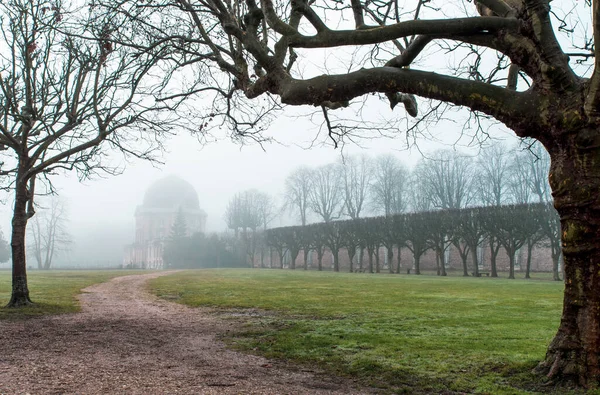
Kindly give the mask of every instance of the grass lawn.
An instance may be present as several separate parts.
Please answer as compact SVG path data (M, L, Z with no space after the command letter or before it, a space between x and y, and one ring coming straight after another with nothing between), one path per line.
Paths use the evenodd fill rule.
M153 280L151 286L153 292L162 297L192 306L211 306L220 309L257 309L265 314L224 314L247 320L244 331L228 340L238 348L260 353L268 357L286 359L310 366L317 365L329 371L354 377L366 384L382 387L397 393L440 393L446 391L508 394L552 391L531 374L531 370L544 356L546 347L557 329L561 311L563 284L551 281L399 275L383 275L279 270L222 269L183 272ZM564 394L565 388L554 391Z
M11 291L11 270L1 270L0 275L0 321L6 319L13 319L50 314L58 314L75 312L79 310L79 306L76 297L82 289L93 284L107 281L112 278L128 274L141 273L138 271L107 270L99 271L76 270L70 271L29 271L28 276L28 283L30 291L30 296L35 306L18 309L8 309L4 307L10 299Z

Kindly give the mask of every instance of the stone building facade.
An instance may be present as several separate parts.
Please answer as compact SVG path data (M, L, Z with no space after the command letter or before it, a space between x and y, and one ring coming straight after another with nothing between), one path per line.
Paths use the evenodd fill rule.
M146 268L159 269L163 268L163 253L165 245L177 216L181 211L186 225L186 232L188 236L200 232L205 232L207 214L200 208L198 194L191 184L177 176L171 175L157 181L147 189L142 204L135 209L135 242L125 247L123 267Z

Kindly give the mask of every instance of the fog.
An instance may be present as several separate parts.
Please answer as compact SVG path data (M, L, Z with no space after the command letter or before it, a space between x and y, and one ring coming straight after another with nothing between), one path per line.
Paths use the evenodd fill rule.
M423 137L408 145L402 130L393 138L379 138L362 140L356 144L349 143L335 149L327 137L319 134L318 128L307 120L286 116L278 119L264 135L274 137L274 142L259 144L243 144L222 136L216 142L201 144L196 137L188 134L177 134L166 141L165 150L159 158L162 164L135 159L127 162L120 157L114 158L113 165L125 166L122 174L114 176L104 175L81 181L74 172L56 175L52 179L59 195L68 205L69 217L68 228L72 241L68 251L59 253L52 267L114 266L122 262L124 246L134 241L134 215L136 207L142 203L146 189L156 180L171 174L179 176L193 185L198 193L201 208L208 213L206 232L221 232L226 230L224 214L228 200L236 193L245 189L254 188L272 195L277 203L281 205L285 177L299 165L316 166L339 160L345 155L366 154L373 156L384 153L393 153L410 167L429 152L441 148L452 148L470 155L478 154L479 144L471 144L468 137L461 138L461 124L449 121L439 123L429 130L434 139ZM10 237L10 225L12 197L4 194L0 225L7 241ZM497 125L490 127L491 138L513 144L516 140L512 133ZM274 220L270 226L288 225L295 222L284 213Z

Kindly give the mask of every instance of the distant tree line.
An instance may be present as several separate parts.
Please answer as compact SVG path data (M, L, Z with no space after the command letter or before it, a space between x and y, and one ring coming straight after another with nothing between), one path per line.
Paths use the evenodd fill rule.
M491 277L498 277L496 258L501 247L505 250L509 258L509 278L514 279L515 253L525 247L527 252L526 277L529 277L533 247L542 243L551 249L554 279L559 281L559 261L561 253L559 217L551 203L534 203L527 204L492 206L458 209L450 209L318 223L301 226L295 226L267 229L265 240L266 246L278 254L279 264L283 269L284 255L289 254L289 269L296 269L296 261L300 251L304 252L303 268L308 269L307 257L311 251L317 252L317 270L322 270L322 261L325 251L330 251L333 257L333 271L340 271L339 255L342 250L346 251L350 262L349 271L367 271L372 273L380 271L380 247L386 247L390 273L400 273L401 259L398 255L394 266L393 259L394 249L408 248L413 254L415 273L420 275L420 259L429 250L435 250L438 275L446 275L443 258L446 250L451 246L456 247L462 260L463 276L478 275L478 262L477 249L484 246L490 249L491 261ZM365 251L369 261L358 260L355 267L355 254ZM466 266L471 255L473 268Z
M468 207L546 202L551 200L548 176L550 162L548 154L540 144L532 141L524 141L522 146L510 148L500 143L484 148L475 159L450 150L439 150L424 158L411 171L396 157L390 154L381 155L374 158L367 156L350 156L341 161L314 168L301 167L293 171L285 180L284 207L303 225L308 224L311 216L325 223L344 218L356 219L362 216L392 215L405 212L419 212L440 209L458 209Z
M340 161L313 168L302 166L291 172L286 179L283 197L283 205L277 210L273 198L263 192L253 189L239 192L230 199L226 210L225 219L229 228L246 240L259 229L265 229L276 215L288 211L302 226L315 221L329 222L346 218L355 219L365 216L387 216L407 212L419 212L443 209L458 209L468 207L514 205L552 201L548 179L550 161L546 150L537 142L524 140L520 146L510 148L500 142L484 148L477 157L470 157L451 150L439 150L424 158L411 170L396 156L389 154L372 157L364 155L356 156L347 156Z
M523 140L521 146L511 148L499 143L483 148L475 159L450 150L439 150L421 159L412 171L395 156L387 153L373 158L365 155L346 157L342 160L315 168L299 167L289 174L285 182L284 203L280 210L276 210L275 200L265 193L253 189L237 193L229 202L225 217L227 224L244 246L248 264L252 263L256 252L260 253L260 263L264 265L267 244L280 250L283 241L265 240L263 232L278 213L287 212L293 215L302 226L307 226L313 218L326 224L345 218L357 220L366 216L391 217L410 212L415 213L424 218L434 210L448 210L452 212L470 207L506 206L523 207L533 203L544 204L552 200L547 177L550 164L549 155L538 142ZM472 241L468 247L455 241L448 232L440 232L433 247L428 244L426 249L435 249L440 256L448 245L456 245L462 257L474 256ZM502 244L499 237L491 232L486 239L494 263ZM407 245L415 255L421 256L425 249L417 243ZM319 231L312 234L328 237L335 250L336 241L328 233ZM362 241L367 251L375 251L375 243ZM536 243L533 236L528 239L526 247L530 251ZM411 224L418 234L421 225ZM297 248L288 248L293 257ZM369 238L377 239L377 229ZM442 274L446 270L438 263ZM367 230L373 226L363 223ZM558 260L559 244L555 251ZM491 274L496 275L495 264Z

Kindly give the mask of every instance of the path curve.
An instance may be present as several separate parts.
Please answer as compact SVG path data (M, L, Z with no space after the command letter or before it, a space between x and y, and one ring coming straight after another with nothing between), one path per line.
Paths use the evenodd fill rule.
M217 337L235 328L236 323L196 309L158 299L145 291L147 281L170 272L153 272L147 274L118 277L106 282L86 288L80 298L83 310L79 313L30 319L13 322L0 322L0 394L285 394L335 394L366 393L347 380L286 368L263 358L228 350Z

